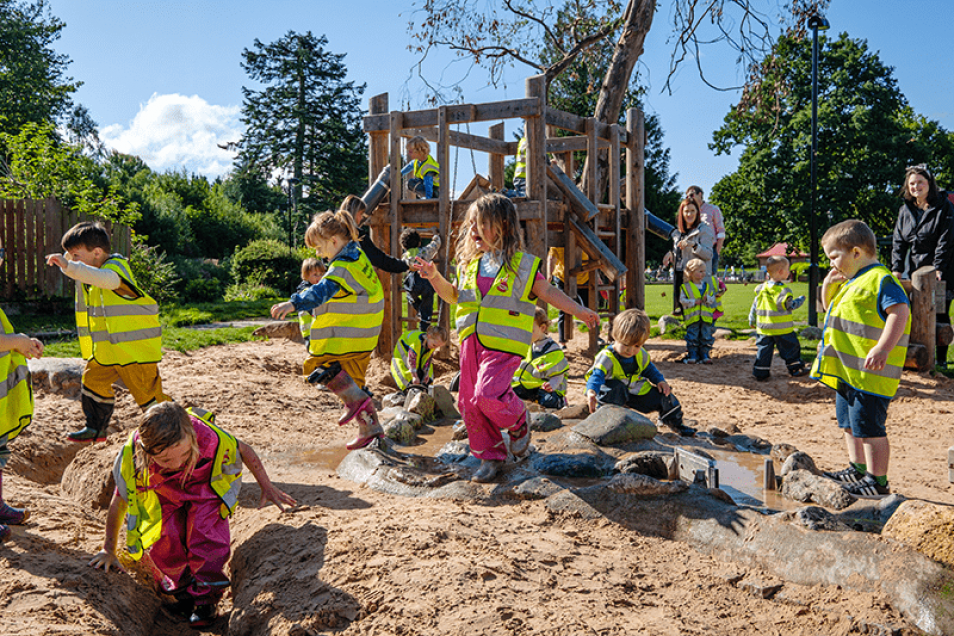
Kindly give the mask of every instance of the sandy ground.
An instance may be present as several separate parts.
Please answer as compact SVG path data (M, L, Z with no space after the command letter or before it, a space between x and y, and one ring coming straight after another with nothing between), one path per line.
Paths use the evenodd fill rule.
M334 424L341 407L333 396L307 385L297 376L304 349L283 340L209 348L192 354L168 353L160 366L167 392L185 405L200 405L217 413L218 422L258 450L273 480L303 504L295 513L283 514L273 507L257 511L258 489L249 475L233 524L233 587L220 607L228 615L206 633L223 634L680 634L882 634L883 625L916 634L882 597L831 587L785 586L784 593L769 601L756 596L739 581L772 579L755 570L711 559L680 543L636 534L608 520L594 522L549 512L542 502L465 502L398 498L338 478L333 469L353 431ZM121 393L108 445L80 450L61 441L64 434L82 425L80 402L40 392L35 423L15 442L4 485L8 501L31 508L33 517L0 547L0 622L5 632L20 634L194 634L164 613L144 574L104 573L85 565L101 545L108 485L103 475L139 413L129 394ZM787 442L810 454L823 470L845 465L843 441L835 425L832 393L810 379L788 379L778 359L771 382L757 384L750 379L753 343L717 341L712 367L679 365L681 342L652 340L647 348L692 418L703 426L732 427L773 442ZM954 380L907 373L889 413L892 489L908 496L954 505L954 489L947 479L947 449L953 442ZM580 353L584 343L581 336L571 343L570 403L581 403L588 359ZM368 383L379 397L389 391L386 360L373 360ZM439 372L446 381L454 371L454 363L440 362Z

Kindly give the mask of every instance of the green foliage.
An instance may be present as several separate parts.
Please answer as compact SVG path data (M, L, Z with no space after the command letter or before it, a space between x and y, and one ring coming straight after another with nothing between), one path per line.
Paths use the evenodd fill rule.
M200 279L187 280L183 293L184 297L196 302L214 302L223 298L223 285L218 279Z
M237 283L248 283L270 287L280 290L290 290L295 288L299 279L300 269L300 261L297 254L281 243L273 240L257 240L235 252L231 262L233 277Z
M181 282L174 266L162 251L155 247L148 246L137 236L134 240L129 260L133 275L141 288L158 302L160 306L177 301L178 295L176 288Z
M243 302L256 302L264 300L273 300L287 298L289 294L283 294L274 288L264 285L256 283L236 283L227 288L223 299L227 302L245 301Z
M164 328L163 333L163 349L184 352L194 351L205 347L245 342L262 339L251 334L256 328L251 326L239 328L200 329L178 328Z

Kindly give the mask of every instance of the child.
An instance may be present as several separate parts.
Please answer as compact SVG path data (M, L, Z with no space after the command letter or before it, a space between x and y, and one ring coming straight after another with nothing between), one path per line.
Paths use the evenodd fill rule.
M722 300L722 298L728 290L724 279L721 279L714 275L712 277L713 284L716 289L716 305L713 312L713 324L724 315L724 310Z
M429 327L424 331L414 331L403 333L395 347L391 364L391 373L400 391L405 392L410 385L430 385L433 381L434 375L431 363L434 351L445 345L448 339L447 331L442 327L435 325Z
M687 281L680 286L680 303L683 308L683 320L686 326L687 357L682 360L687 364L712 364L710 354L714 341L714 322L713 311L717 304L717 288L713 284L712 277L707 275L707 266L703 260L695 258L688 261L684 268Z
M139 560L148 549L159 588L177 598L172 612L189 621L191 627L200 627L212 623L216 617L215 607L230 582L224 571L230 555L229 517L235 510L240 488L243 463L247 465L261 488L260 507L269 501L284 511L283 505L295 506L295 500L272 484L254 450L214 424L214 416L199 409L187 411L174 402L165 402L148 408L138 429L132 432L115 461L113 471L116 487L108 513L103 549L92 558L90 565L107 571L112 567L122 570L117 554L117 539L125 517L127 550L133 559Z
M545 408L560 409L566 407L567 373L568 367L563 349L548 336L550 323L547 311L537 306L535 310L532 337L532 344L526 356L518 368L512 382L512 386L517 396L524 400L535 401Z
M456 325L461 340L459 401L472 452L482 463L472 479L482 484L494 478L508 456L501 432L508 429L512 454L519 459L529 452L530 435L525 404L513 392L510 381L531 343L536 298L572 314L595 329L600 322L596 313L577 304L547 282L540 270L540 259L523 251L522 233L512 201L501 194L487 194L470 204L460 231L457 248L458 268L458 286L447 281L437 270L433 262L416 261L423 275L430 280L439 296L447 303L458 303Z
M408 162L402 170L402 175L412 174L407 183L408 189L419 197L428 199L439 198L439 165L430 155L430 146L427 140L421 136L415 136L407 142Z
M162 355L162 337L157 302L137 286L127 259L119 254L110 254L110 238L104 227L98 223L82 222L69 229L60 241L65 254L47 255L47 265L59 267L64 274L77 281L76 298L76 318L82 355L87 361L82 377L81 403L86 420L86 428L68 435L68 441L84 443L105 441L107 427L115 406L114 382L121 380L144 412L151 405L171 399L163 393L158 368Z
M307 258L302 261L301 272L302 280L295 293L301 293L310 287L317 284L325 274L327 269L322 261L316 258ZM311 312L303 311L298 313L302 337L307 341L309 340L311 324L314 317Z
M5 388L4 395L0 399L0 543L12 533L8 525L20 525L29 518L29 510L15 508L5 503L2 491L3 470L11 454L8 445L31 423L34 410L34 404L30 373L25 358L38 358L42 356L44 345L38 340L23 334L16 334L4 312L0 308L0 323L3 329L0 340L0 381ZM0 265L5 257L5 249L0 246Z
M426 331L430 324L433 312L434 298L434 289L430 282L424 278L417 272L412 269L404 277L404 289L411 304L419 316L419 327L420 331ZM412 264L421 251L421 238L418 232L411 228L407 228L400 234L400 242L403 253L402 257L405 262ZM424 260L432 260L425 257Z
M627 309L615 317L612 329L613 343L602 350L597 356L592 367L585 375L588 404L591 413L596 411L598 405L611 404L628 407L642 413L660 412L659 421L681 436L694 436L696 430L683 424L683 415L681 407L664 378L650 360L649 354L643 347L650 334L650 321L648 315L640 309Z
M784 285L790 274L789 260L783 256L772 256L767 259L766 274L770 279L755 288L755 296L749 314L749 324L757 328L757 355L753 368L754 378L758 381L765 381L769 379L774 347L778 346L779 354L785 362L789 373L793 378L808 375L809 370L800 357L800 344L794 332L792 312L805 302L805 296L795 298L790 288Z
M280 320L293 311L314 311L309 337L309 357L304 361L303 372L311 383L323 384L337 395L345 404L346 412L339 420L339 426L357 418L359 424L358 436L346 445L349 451L364 447L383 435L371 397L363 388L371 354L377 343L383 320L384 299L382 286L373 267L358 245L355 221L348 211L324 212L316 216L305 232L305 244L315 249L317 256L329 258L328 270L320 282L301 293L294 294L289 301L273 305L270 315Z
M910 311L908 299L900 284L890 270L878 262L876 236L866 224L857 220L847 220L832 227L822 236L821 244L833 267L823 282L822 297L827 309L820 350L811 369L811 377L836 390L835 406L838 425L844 432L850 465L844 470L824 474L840 482L853 495L864 498L877 498L891 494L887 478L890 449L886 432L887 409L897 390L906 355L910 328Z

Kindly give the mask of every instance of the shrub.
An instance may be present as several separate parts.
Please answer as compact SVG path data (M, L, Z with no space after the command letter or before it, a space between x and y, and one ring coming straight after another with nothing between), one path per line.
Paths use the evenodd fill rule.
M252 283L246 283L244 284L233 284L226 289L224 296L225 302L248 301L253 301L277 299L281 299L287 297L275 289L264 285Z
M286 245L274 240L257 240L236 251L231 260L233 279L237 284L257 284L272 287L278 290L293 290L297 284L300 274L300 260L297 254L289 249Z
M216 302L222 299L223 294L222 290L223 288L222 284L218 279L212 278L195 278L187 281L183 292L183 298L188 302Z
M180 279L173 264L167 258L164 252L155 247L148 246L137 237L133 241L129 260L132 273L141 289L150 295L161 305L167 303L175 303L178 299L177 287L180 283Z

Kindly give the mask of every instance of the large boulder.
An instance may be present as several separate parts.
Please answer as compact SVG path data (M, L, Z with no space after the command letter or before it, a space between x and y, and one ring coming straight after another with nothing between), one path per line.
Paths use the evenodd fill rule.
M535 413L530 415L529 427L532 431L541 432L547 432L559 429L564 425L560 418L553 414L547 413Z
M788 498L805 503L814 502L824 507L839 510L846 508L854 502L856 498L835 482L829 479L815 475L806 470L794 470L786 476L782 483L781 494Z
M669 331L681 327L683 323L680 319L670 315L663 315L658 320L657 324L659 335L663 335Z
M300 326L297 322L287 321L273 321L265 324L253 331L253 335L268 338L282 338L290 340L297 343L303 343L305 342L300 330Z
M408 393L404 408L411 413L419 415L421 419L422 424L430 422L438 418L440 411L434 398L426 392L421 390L411 389Z
M438 409L444 418L451 419L460 419L460 413L456 406L456 399L450 391L445 387L441 385L434 385L431 390L432 397L436 403Z
M595 444L604 446L609 445L624 444L655 437L657 430L655 425L646 417L630 409L618 406L608 405L602 407L571 429L576 433L590 440Z
M670 479L670 467L674 459L674 455L668 452L658 451L640 451L624 458L617 462L614 468L616 472L624 474L640 474L659 479Z
M896 540L909 546L933 559L954 568L954 508L919 500L907 500L900 505L884 526L881 536Z

